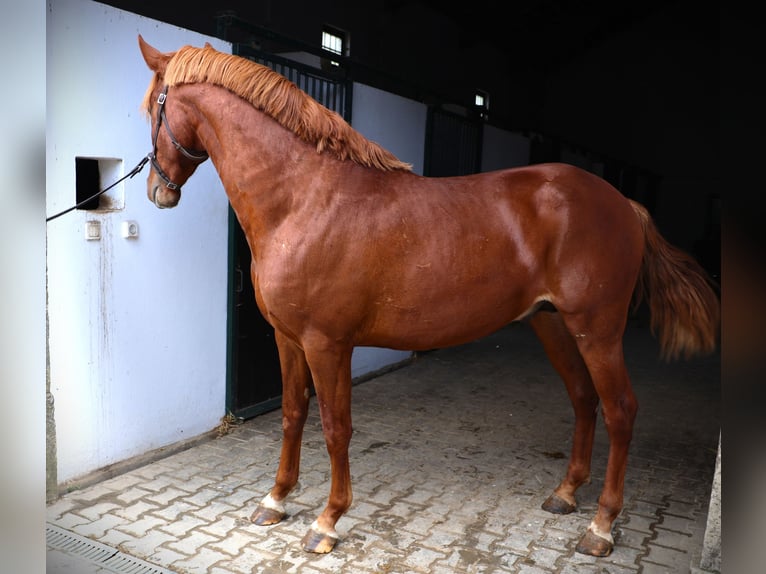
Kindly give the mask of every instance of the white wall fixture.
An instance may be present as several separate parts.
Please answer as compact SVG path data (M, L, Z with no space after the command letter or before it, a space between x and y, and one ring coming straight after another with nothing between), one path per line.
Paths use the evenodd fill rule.
M138 224L134 221L123 221L121 225L121 234L123 238L130 239L137 239L139 235L139 229Z

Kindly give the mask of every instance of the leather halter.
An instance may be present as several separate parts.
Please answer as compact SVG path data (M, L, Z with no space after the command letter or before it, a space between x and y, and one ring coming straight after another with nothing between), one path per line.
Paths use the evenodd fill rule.
M166 84L158 97L157 102L159 106L157 122L153 138L153 150L148 157L151 163L152 167L160 178L165 182L167 188L173 190L180 189L180 185L172 182L166 173L159 164L156 156L157 150L157 143L160 127L164 124L166 132L176 149L189 159L201 163L208 159L208 153L204 151L192 150L186 148L177 141L169 125L165 112L165 104L167 97L168 86Z

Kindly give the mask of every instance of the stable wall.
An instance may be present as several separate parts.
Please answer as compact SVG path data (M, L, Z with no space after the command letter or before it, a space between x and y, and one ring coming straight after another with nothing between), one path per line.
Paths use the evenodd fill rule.
M69 212L47 224L47 274L50 362L50 387L54 402L58 482L63 483L105 466L210 431L225 413L227 286L227 199L211 162L204 163L184 187L181 203L177 209L159 211L146 197L147 169L109 193L114 210ZM209 40L217 49L230 52L230 44L87 0L49 0L47 14L47 118L46 161L47 215L51 215L74 204L76 176L75 157L101 158L103 187L126 173L151 150L150 126L139 107L151 75L139 52L137 34L160 49L170 51L186 44L200 45ZM137 224L137 236L127 239L120 234L125 221ZM88 231L101 237L88 240Z

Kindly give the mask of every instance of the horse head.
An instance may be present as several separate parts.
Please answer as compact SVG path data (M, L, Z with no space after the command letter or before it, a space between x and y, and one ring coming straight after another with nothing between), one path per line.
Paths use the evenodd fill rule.
M146 63L154 75L144 98L143 108L151 121L153 150L148 157L152 166L147 179L147 196L158 208L171 208L177 206L181 196L181 187L195 171L198 165L208 158L208 154L202 150L193 126L193 114L188 104L181 97L174 97L172 105L168 104L168 92L170 88L165 77L168 65L176 52L163 53L150 45L139 35L139 47Z

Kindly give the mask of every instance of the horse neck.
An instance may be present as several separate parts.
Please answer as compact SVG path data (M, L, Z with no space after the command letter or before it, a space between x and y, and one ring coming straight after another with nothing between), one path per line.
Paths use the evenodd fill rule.
M191 104L199 111L197 132L201 142L208 152L222 182L232 207L251 243L258 241L258 237L278 227L293 210L296 202L301 202L308 183L328 160L314 148L243 99L223 88L205 85L204 89L190 90L183 96L194 100Z

